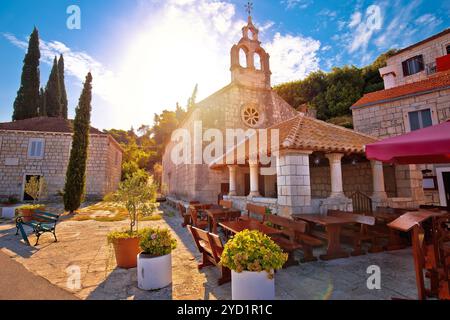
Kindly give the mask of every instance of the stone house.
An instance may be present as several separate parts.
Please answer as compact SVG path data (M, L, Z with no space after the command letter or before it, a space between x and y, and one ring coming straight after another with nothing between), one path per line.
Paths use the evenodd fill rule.
M386 190L382 163L367 160L364 155L364 145L378 140L374 137L315 119L304 112L296 111L271 89L269 56L260 45L257 30L249 17L247 25L242 29L243 37L231 50L231 83L197 104L179 127L195 141L180 152L179 145L183 139L174 134L166 147L163 157L163 186L169 199L215 202L221 196L231 199L235 207L243 209L248 202L269 206L273 212L286 216L298 213L324 212L328 209L341 209L352 210L351 195L357 190L372 197L374 206L383 203L395 191ZM229 137L230 129L255 130L261 135L260 129L267 129L267 136L277 131L279 140L266 150L273 170L259 157L253 158L247 146L250 136L240 139L235 136ZM215 141L209 129L221 135L223 141L230 139L234 144L212 152L213 160L203 161L201 152L208 149L208 142ZM244 145L247 151L239 157L239 145ZM176 162L173 157L185 156L188 161ZM237 154L230 163L227 156L231 154ZM258 144L260 151L265 148Z
M450 119L450 28L442 32L399 51L387 60L387 66L380 69L380 73L383 78L386 89L365 95L352 106L354 130L380 138L385 138L402 134L415 130L440 123ZM450 164L440 164L438 165L421 165L397 166L394 171L392 166L385 165L385 170L391 172L389 180L386 184L386 188L393 190L393 197L398 201L430 204L447 206L445 192L450 193Z
M20 200L30 200L28 195L24 194L24 186L27 180L33 176L44 177L48 186L48 198L56 198L64 188L66 170L69 160L72 138L72 121L59 118L37 117L29 119L5 123L0 123L0 198L6 198L12 195ZM121 176L122 150L120 146L111 136L91 127L86 176L86 197L91 198L100 198L106 194L117 189Z

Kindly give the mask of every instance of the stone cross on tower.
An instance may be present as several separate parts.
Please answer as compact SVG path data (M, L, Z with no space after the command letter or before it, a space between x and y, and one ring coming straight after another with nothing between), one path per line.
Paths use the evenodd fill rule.
M252 16L251 15L253 8L253 4L252 2L248 2L245 6L246 11L248 14L248 16Z

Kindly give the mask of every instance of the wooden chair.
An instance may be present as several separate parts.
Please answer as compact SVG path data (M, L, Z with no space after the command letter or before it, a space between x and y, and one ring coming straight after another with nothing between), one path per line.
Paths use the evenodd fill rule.
M220 200L219 203L220 206L225 208L232 209L232 206L233 202L228 200Z
M190 215L192 227L193 226L197 228L204 229L208 228L209 224L206 216L200 216L199 218L199 211L204 210L210 208L209 204L204 206L201 206L201 208L190 206L189 207L188 211Z
M294 252L299 249L303 251L304 257L301 261L302 262L316 261L318 259L313 256L312 249L313 246L322 245L322 241L306 234L307 227L307 223L302 221L296 221L278 216L274 215L268 215L267 222L271 224L274 227L282 230L282 234L272 236L272 238L288 255L288 259L283 268L298 264L298 263L294 258Z
M439 283L438 284L438 298L442 300L450 300L450 215L446 215L442 217L438 217L434 218L433 224L435 229L437 252L437 275Z
M247 215L245 217L245 215L240 217L241 220L256 220L262 223L266 222L266 215L267 217L266 211L266 207L262 206L255 205L250 203L249 202L246 206Z
M221 256L224 248L219 236L212 234L198 228L188 225L188 228L192 235L195 243L199 251L202 255L202 262L198 266L199 269L209 266L213 265L220 268L221 276L218 280L218 284L219 286L230 281L231 281L231 271L227 268L220 265Z
M382 246L377 243L378 238L382 235L378 235L374 232L369 230L367 226L374 226L376 221L374 217L365 215L357 214L350 212L335 210L328 210L328 215L331 216L341 217L354 219L356 224L360 224L357 229L349 227L341 229L341 236L348 239L352 242L353 246L352 256L356 256L366 254L362 249L362 242L369 242L371 245L369 252L373 253L383 251Z

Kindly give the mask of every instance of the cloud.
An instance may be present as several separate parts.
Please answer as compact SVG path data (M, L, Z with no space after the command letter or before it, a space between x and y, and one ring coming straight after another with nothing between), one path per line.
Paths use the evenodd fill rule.
M368 45L372 37L375 33L381 29L383 22L383 17L380 6L376 5L370 5L366 10L364 20L362 19L362 15L360 12L356 12L352 15L349 27L353 29L352 38L351 42L348 46L349 53L353 53L359 50L365 54L367 50Z
M356 12L352 14L351 19L348 26L351 28L355 27L360 24L362 19L362 16L361 12Z
M115 128L128 129L132 124L135 128L143 123L151 123L154 113L158 113L165 109L174 109L177 101L184 105L197 82L199 86L198 100L205 98L230 82L230 49L242 36L241 29L246 23L235 14L235 6L229 2L208 0L167 0L157 9L147 1L139 1L139 8L143 23L139 23L134 32L122 35L127 41L126 51L116 64L106 66L92 56L85 52L73 50L64 42L41 40L41 52L44 63L51 64L54 56L63 52L68 75L75 77L81 85L88 71L93 72L93 86L94 98L98 103L93 102L93 125L102 128ZM270 21L260 23L255 22L266 35L263 37L264 46L271 57L270 63L273 76L273 83L303 78L310 72L318 69L319 61L317 54L320 49L320 42L311 38L293 35L269 34L274 23ZM17 39L14 35L8 34L4 36L13 44L25 50L28 42ZM118 42L111 48L112 52L121 42L118 36Z
M296 8L302 9L306 9L307 8L311 5L313 4L313 0L285 0L281 1L281 4L285 5L288 10Z
M413 20L413 16L415 12L421 1L419 0L415 0L410 2L407 6L403 6L398 2L393 9L396 13L393 18L390 22L387 27L379 37L375 39L375 43L379 49L388 49L394 47L403 47L411 42L411 37L418 31L416 27L412 26L409 22Z
M442 20L434 15L432 14L427 13L422 15L415 20L415 24L421 26L426 26L431 28L435 28L436 27L442 23Z
M333 19L337 17L337 12L332 10L326 9L322 9L318 14L318 15L323 16L329 17Z
M75 77L79 82L80 86L85 79L86 73L91 72L93 76L95 85L93 87L93 92L102 98L110 101L114 100L115 96L113 93L116 87L114 84L116 79L114 74L106 68L98 61L85 52L77 51L73 51L63 43L59 41L46 41L40 38L40 43L41 61L50 66L53 64L54 57L63 54L65 62L65 71L67 75ZM9 33L3 33L4 37L11 43L21 49L26 50L28 46L28 41L18 39L17 37ZM42 82L42 86L45 86L46 82Z
M283 36L279 33L276 33L273 40L265 45L267 51L271 57L272 82L275 84L304 78L310 73L319 69L319 60L317 53L320 48L320 41L307 37L287 35Z

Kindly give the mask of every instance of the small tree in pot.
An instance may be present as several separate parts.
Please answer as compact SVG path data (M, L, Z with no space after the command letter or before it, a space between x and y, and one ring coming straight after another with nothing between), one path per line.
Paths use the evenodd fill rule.
M138 221L140 216L148 216L152 214L154 209L154 204L156 200L156 186L144 171L137 171L120 184L118 191L114 195L114 200L127 209L129 215L130 225L129 230L119 231L115 231L108 234L108 241L114 245L116 257L117 265L123 268L132 268L137 266L137 255L140 251L139 246Z
M36 210L44 210L46 205L38 204L36 203L39 202L47 196L47 184L45 179L43 176L39 177L33 175L26 183L24 187L25 193L29 195L33 200L33 205L23 205L17 208L17 210L22 217L22 221L26 222L31 220L31 217Z
M236 234L225 246L221 258L222 265L232 270L232 300L273 300L275 297L274 270L282 268L288 257L277 244L266 235L258 231L253 231L245 230Z
M177 242L172 236L170 232L167 228L162 229L158 228L148 228L140 231L140 246L142 251L138 256L138 266L137 270L138 274L138 288L145 290L154 290L166 287L172 283L172 272L171 253L176 247Z

